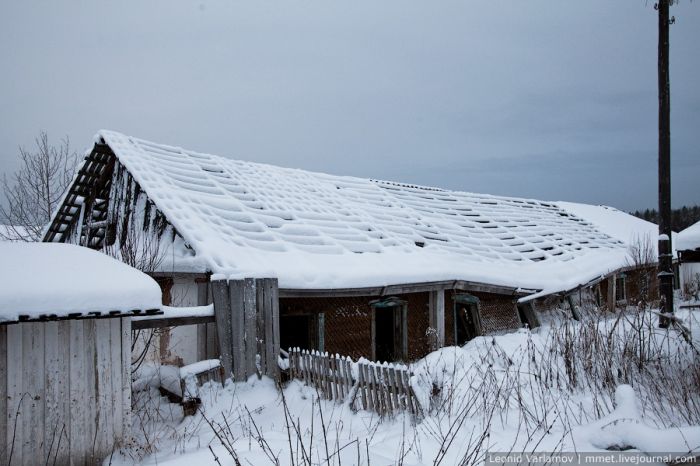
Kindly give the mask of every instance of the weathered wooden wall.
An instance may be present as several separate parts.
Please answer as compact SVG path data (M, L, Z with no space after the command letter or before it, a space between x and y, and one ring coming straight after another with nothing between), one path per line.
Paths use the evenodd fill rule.
M98 465L128 434L131 422L131 390L130 383L131 351L130 318L110 318L21 323L0 326L0 411L5 421L0 423L0 464L23 465L51 464L64 465Z

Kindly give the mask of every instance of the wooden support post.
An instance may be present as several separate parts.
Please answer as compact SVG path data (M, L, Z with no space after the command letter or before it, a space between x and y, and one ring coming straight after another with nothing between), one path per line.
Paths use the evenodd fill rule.
M615 312L616 308L616 281L617 275L613 274L608 278L607 297L607 306L609 312Z
M269 328L269 334L267 338L267 375L278 381L280 380L280 374L278 362L280 351L279 301L279 287L277 278L271 278L266 280L266 303L269 303L270 310L269 317L269 324L266 320L266 332Z
M228 284L225 280L212 281L213 298L214 302L216 326L217 326L217 337L219 344L219 350L221 362L225 373L226 378L234 376L234 372L232 348L233 342L231 315L231 308Z
M570 294L568 295L567 296L567 301L569 305L572 315L573 319L580 322L581 318L580 313L578 308L575 303L571 294Z
M264 279L255 279L256 295L256 306L257 310L256 314L257 344L257 353L259 357L261 374L267 374L267 364L266 339L264 313L265 294L264 291ZM291 361L291 353L290 355L290 363Z
M435 350L445 346L445 311L444 290L439 290L430 292L429 297L429 325L434 332L431 342L431 350Z
M658 265L659 290L662 314L673 314L674 310L673 301L673 293L672 236L671 184L671 147L670 124L670 82L669 59L669 24L671 20L669 8L674 2L670 0L658 0L658 79L658 128L659 132L658 143L658 187L659 209ZM660 315L659 324L660 328L668 328L670 320Z

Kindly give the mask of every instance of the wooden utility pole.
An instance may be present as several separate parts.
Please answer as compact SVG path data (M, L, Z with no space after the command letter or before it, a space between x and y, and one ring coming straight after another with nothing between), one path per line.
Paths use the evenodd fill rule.
M658 51L658 88L659 110L659 149L658 161L659 193L659 240L658 244L659 264L659 289L662 306L660 311L664 314L673 314L673 279L671 217L671 184L670 161L670 90L669 67L669 28L671 20L669 14L670 0L658 0L657 4L659 24ZM662 316L659 320L659 327L667 328L670 320Z

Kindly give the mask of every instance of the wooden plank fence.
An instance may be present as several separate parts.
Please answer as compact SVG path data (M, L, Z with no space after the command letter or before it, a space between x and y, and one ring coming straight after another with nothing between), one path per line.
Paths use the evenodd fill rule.
M241 280L212 280L212 290L221 362L227 377L232 376L234 381L245 381L252 375L267 375L279 381L279 296L277 278L264 278L258 279L246 278Z
M322 397L342 402L349 399L352 407L376 412L381 416L407 411L416 418L422 417L422 408L410 384L410 373L407 367L387 363L381 364L363 360L356 363L350 358L316 351L301 350L292 347L289 351L289 376L303 381L308 385L316 387Z

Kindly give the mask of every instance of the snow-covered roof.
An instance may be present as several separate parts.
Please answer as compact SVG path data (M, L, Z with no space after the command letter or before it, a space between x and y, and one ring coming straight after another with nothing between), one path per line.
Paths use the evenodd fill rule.
M0 322L47 318L76 317L81 315L116 315L141 311L152 312L161 308L161 291L156 282L145 274L102 253L86 248L68 244L42 243L20 243L2 242L0 248Z
M594 225L602 232L622 242L628 247L649 244L653 249L653 255L658 259L658 242L659 230L658 225L612 207L601 205L592 205L559 201L555 204L575 215L588 221ZM672 236L674 250L676 245L676 232Z
M700 222L698 222L680 232L677 237L676 244L676 249L679 251L691 250L700 249Z
M162 145L110 131L101 131L95 140L106 143L188 245L186 253L169 255L162 268L179 271L207 271L229 276L277 276L282 288L315 289L350 288L448 280L460 280L553 292L572 288L626 265L626 245L599 230L592 223L550 202L477 194L390 182L324 174L241 161Z

